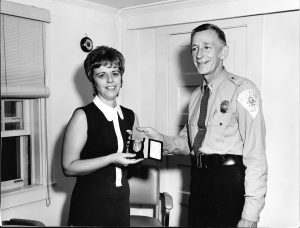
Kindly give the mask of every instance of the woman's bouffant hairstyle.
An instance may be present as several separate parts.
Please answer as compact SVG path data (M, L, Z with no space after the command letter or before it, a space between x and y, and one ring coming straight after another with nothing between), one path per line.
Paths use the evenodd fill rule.
M94 70L95 68L99 68L101 66L117 66L120 72L121 76L122 76L125 70L124 63L125 65L125 60L122 54L117 50L113 48L105 46L98 46L89 53L86 58L84 62L84 67L86 75L89 81L93 84L94 84L93 76Z
M193 29L191 35L191 40L190 44L192 44L193 36L194 38L195 33L202 31L208 30L212 30L215 31L218 36L218 38L222 41L223 45L226 45L226 37L224 32L217 26L213 24L205 23L207 24L203 24Z

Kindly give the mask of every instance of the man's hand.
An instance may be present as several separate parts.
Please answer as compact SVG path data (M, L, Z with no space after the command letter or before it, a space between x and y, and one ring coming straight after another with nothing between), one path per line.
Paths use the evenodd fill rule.
M243 219L240 219L240 220L237 225L237 227L244 228L242 227L256 228L257 226L257 222L255 222Z
M162 134L161 134L156 130L150 127L137 127L136 129L139 131L143 132L147 137L151 138L156 140L163 141L163 137Z

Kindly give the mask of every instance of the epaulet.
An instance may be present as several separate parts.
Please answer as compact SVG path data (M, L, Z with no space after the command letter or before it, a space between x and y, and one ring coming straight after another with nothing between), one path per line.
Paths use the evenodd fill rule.
M237 86L241 86L241 85L249 83L249 80L245 78L234 75L231 74L228 79L228 80L232 82Z

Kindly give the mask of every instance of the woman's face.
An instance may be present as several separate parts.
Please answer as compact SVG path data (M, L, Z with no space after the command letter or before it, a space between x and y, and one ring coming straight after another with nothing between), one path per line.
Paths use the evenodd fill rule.
M122 82L122 77L118 67L115 65L109 65L107 66L100 66L99 68L95 68L93 73L94 85L98 93L99 98L105 103L111 106L115 106L115 102L120 90Z

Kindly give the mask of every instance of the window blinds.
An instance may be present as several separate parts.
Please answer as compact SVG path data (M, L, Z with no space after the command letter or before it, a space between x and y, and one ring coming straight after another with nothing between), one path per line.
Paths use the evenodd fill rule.
M28 98L49 97L49 90L46 86L45 73L44 29L45 23L41 21L15 16L5 14L1 14L1 97L17 97Z

